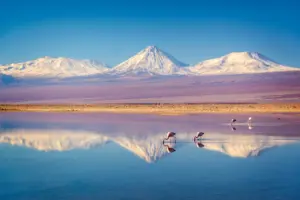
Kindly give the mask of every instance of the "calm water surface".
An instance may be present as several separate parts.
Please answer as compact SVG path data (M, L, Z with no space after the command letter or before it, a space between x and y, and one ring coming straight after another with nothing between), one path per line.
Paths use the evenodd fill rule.
M205 115L171 116L105 114L78 114L32 113L0 113L0 199L163 199L235 199L239 200L262 199L300 199L300 117L296 115L252 115L253 119L252 125L248 127L247 118L251 115ZM173 131L177 133L176 143L170 142L163 144L162 141L168 131ZM193 143L193 138L199 130L205 133L201 140ZM233 127L228 123L232 118L236 118L237 122Z

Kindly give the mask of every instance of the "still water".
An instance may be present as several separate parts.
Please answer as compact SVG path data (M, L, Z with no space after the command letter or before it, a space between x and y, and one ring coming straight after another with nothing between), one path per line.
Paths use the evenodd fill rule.
M247 118L251 115L206 115L169 116L111 114L94 114L20 113L0 113L0 199L126 199L130 200L141 199L226 199L248 200L253 199L300 199L300 115L252 115L253 120L251 125L247 125ZM176 141L163 143L163 139L170 130L176 132ZM194 143L193 138L199 130L205 133L201 139ZM236 117L237 121L232 127L229 122Z

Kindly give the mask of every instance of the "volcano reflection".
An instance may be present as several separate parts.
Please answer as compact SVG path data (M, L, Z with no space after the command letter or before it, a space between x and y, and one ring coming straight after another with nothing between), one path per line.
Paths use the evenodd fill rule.
M295 143L300 141L300 137L271 136L265 135L258 135L226 133L227 134L217 133L205 133L205 137L199 141L192 142L195 135L194 132L177 133L177 144L172 143L162 144L165 133L160 133L148 131L142 134L138 133L129 133L121 132L117 133L107 132L77 131L66 130L20 129L13 129L11 130L4 130L0 131L0 143L5 143L16 146L22 146L46 152L51 151L66 151L74 149L79 149L104 148L107 143L112 142L133 153L147 162L152 163L157 161L181 148L182 146L194 144L198 148L213 151L217 151L232 157L246 158L252 156L257 156L266 149Z

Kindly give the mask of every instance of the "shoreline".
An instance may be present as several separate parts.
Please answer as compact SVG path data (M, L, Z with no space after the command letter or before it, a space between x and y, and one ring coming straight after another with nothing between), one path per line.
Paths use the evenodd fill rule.
M73 104L72 105L62 104L0 104L0 112L69 112L92 113L125 113L148 114L176 115L194 114L207 113L300 113L300 102L298 103L245 103L238 104L236 103L210 103L212 104L205 103L193 104L195 103L187 104L166 104L168 103L160 104Z

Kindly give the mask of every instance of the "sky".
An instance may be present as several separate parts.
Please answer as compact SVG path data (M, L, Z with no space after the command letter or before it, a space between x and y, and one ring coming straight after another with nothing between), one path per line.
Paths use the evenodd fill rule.
M300 4L296 0L274 1L267 0L261 1L254 0L250 1L221 0L197 1L186 0L182 1L167 1L159 0L144 1L129 0L125 1L117 0L101 1L79 0L50 0L1 0L0 13L0 64L6 64L31 60L44 56L59 57L69 57L79 59L94 59L113 66L127 59L149 45L155 45L174 56L179 60L189 64L195 64L204 60L221 56L231 52L244 51L251 51L258 52L282 64L296 67L300 67L300 25L299 21L300 15L298 11Z

